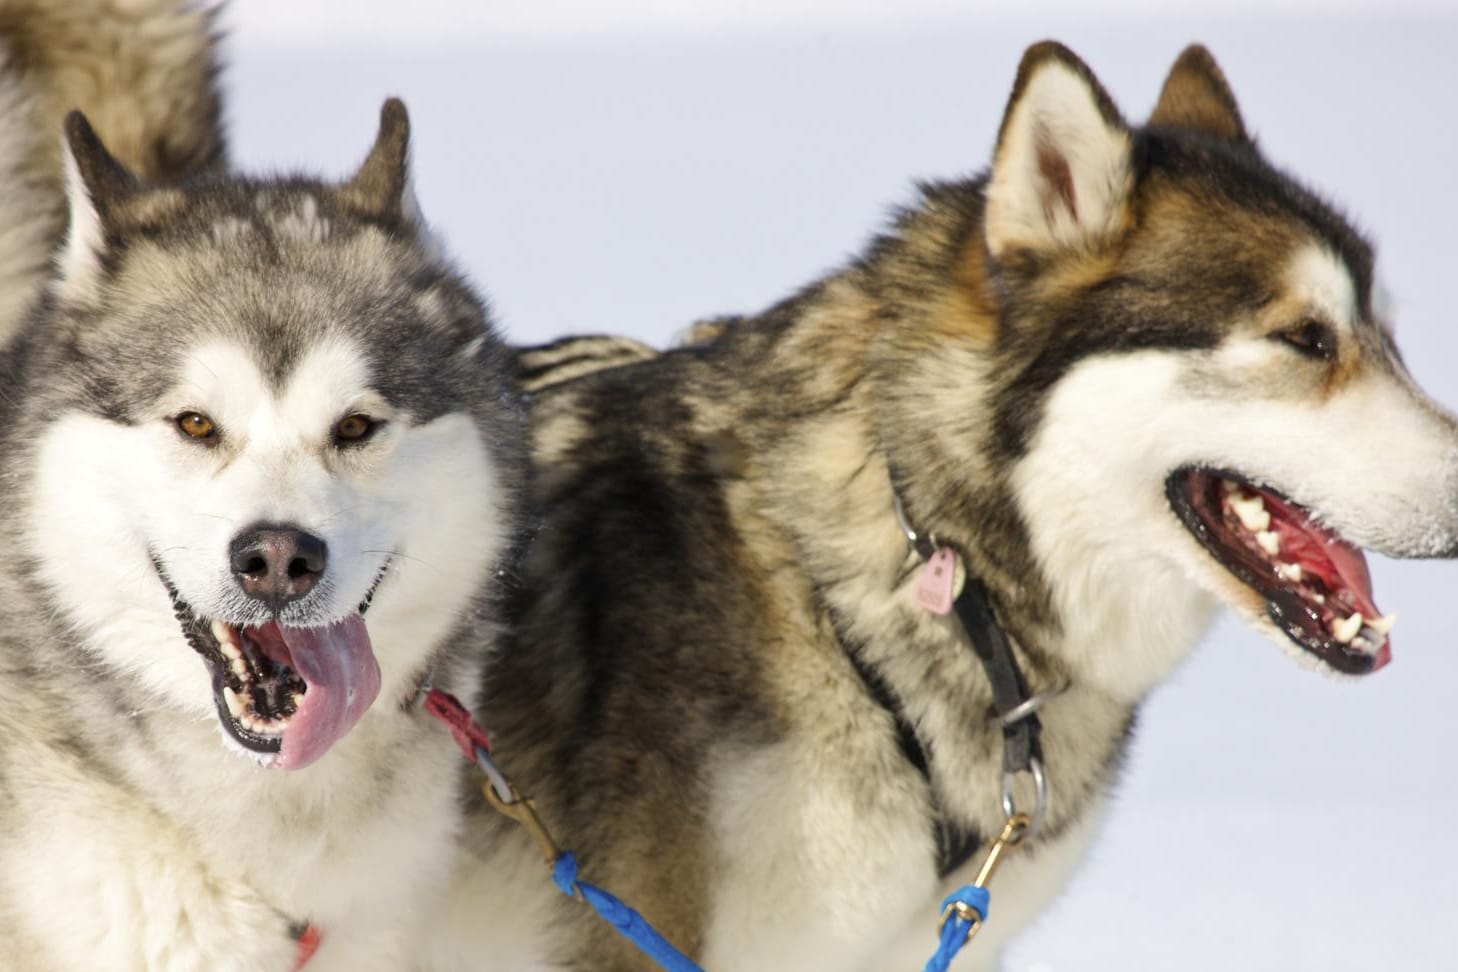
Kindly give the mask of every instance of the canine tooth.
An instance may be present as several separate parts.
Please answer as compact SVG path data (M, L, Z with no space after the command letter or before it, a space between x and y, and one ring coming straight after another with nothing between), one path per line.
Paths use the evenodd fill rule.
M1295 583L1300 582L1303 578L1304 574L1303 570L1299 564L1291 563L1278 563L1275 568L1278 577L1284 580Z
M1389 633L1395 622L1397 617L1395 613L1393 613L1373 618L1364 619L1366 626L1378 634L1384 636Z
M249 672L246 662L240 656L232 658L231 665L232 671L238 676L246 680Z
M1360 612L1355 612L1346 619L1333 622L1331 626L1333 635L1337 641L1344 644L1349 643L1353 640L1363 625L1363 617Z
M1262 531L1256 533L1256 539L1260 547L1268 554L1272 556L1278 555L1281 549L1279 537L1274 531Z
M1312 599L1319 605L1323 605L1326 603L1326 599L1324 595L1317 593L1311 595Z
M225 701L230 713L235 719L239 719L244 711L244 704L242 700L234 690L230 687L224 686L223 692Z
M237 660L242 658L241 650L238 645L230 641L220 641L220 649L224 656L230 659Z
M224 622L215 619L211 623L210 628L213 635L218 642L223 643L228 643L231 639L231 633L228 627Z
M1370 653L1375 650L1377 646L1371 641L1362 635L1358 635L1351 641L1351 646L1366 653Z
M1265 531L1269 529L1271 518L1260 496L1253 496L1246 498L1232 496L1229 502L1244 527L1254 532Z
M302 706L304 702L304 693L293 693L291 697L296 710Z

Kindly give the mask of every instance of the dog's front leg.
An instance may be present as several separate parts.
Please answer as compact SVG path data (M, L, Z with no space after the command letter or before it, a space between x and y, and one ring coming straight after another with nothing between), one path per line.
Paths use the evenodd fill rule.
M0 859L0 908L19 925L23 968L61 972L291 972L297 951L288 919L266 903L223 861L206 861L187 834L118 789L84 777L63 777L54 761L22 785L11 788L1 815L20 826L8 833Z

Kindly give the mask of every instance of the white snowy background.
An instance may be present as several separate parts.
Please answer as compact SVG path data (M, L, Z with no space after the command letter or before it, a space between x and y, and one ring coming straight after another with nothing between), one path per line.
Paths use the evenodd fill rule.
M662 343L699 316L762 308L854 254L921 177L952 177L984 167L1020 53L1030 41L1061 38L1089 62L1131 120L1145 117L1178 50L1198 38L1216 52L1266 153L1339 201L1378 242L1380 271L1396 299L1399 340L1418 379L1449 405L1458 407L1458 320L1453 320L1458 220L1458 7L1384 3L1080 3L1033 0L1001 5L915 0L878 4L842 0L518 2L236 0L229 11L227 87L235 160L252 169L305 167L343 176L368 148L382 97L402 94L412 111L418 194L427 215L492 302L509 337L525 343L581 331L619 332ZM1379 605L1398 614L1394 664L1373 679L1348 684L1302 670L1273 646L1227 618L1148 706L1102 839L1070 891L1010 951L1007 968L1020 972L1102 969L1458 970L1458 835L1454 832L1458 565L1374 563Z

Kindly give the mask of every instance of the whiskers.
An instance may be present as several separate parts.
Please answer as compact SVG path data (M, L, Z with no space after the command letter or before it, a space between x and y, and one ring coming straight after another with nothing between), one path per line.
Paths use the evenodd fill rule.
M396 561L406 561L417 564L430 570L437 570L436 566L430 562L420 558L393 550L364 549L359 552L363 556L382 556L387 558L387 562L382 569L393 569Z

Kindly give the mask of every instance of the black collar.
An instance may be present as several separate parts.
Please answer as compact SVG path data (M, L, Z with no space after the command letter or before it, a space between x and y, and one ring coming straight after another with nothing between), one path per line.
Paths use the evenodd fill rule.
M991 686L995 711L1003 731L1003 805L1010 818L1014 812L1011 789L1013 777L1021 773L1031 774L1039 790L1035 824L1044 806L1041 742L1041 724L1036 713L1043 696L1031 697L1010 646L989 605L985 585L968 571L963 588L952 603L952 609L966 636L966 640L983 667ZM936 813L935 827L939 876L944 877L960 868L982 844L979 836L944 813L931 774L927 748L908 719L900 699L882 677L853 648L846 652L871 697L892 716L898 733L898 742L906 758L927 779ZM903 529L922 562L928 561L939 548L934 538L917 532L909 523L896 496L896 513ZM965 566L967 559L954 550Z

